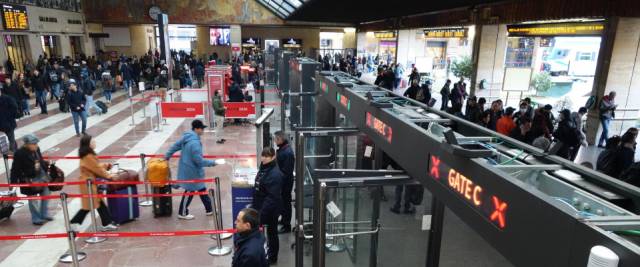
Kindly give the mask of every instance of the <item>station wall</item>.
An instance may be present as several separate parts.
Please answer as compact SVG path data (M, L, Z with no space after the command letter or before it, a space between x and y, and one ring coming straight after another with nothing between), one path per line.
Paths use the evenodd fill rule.
M282 27L260 26L244 26L242 29L242 38L255 37L260 37L263 41L267 39L278 39L278 40L290 38L302 39L303 43L302 48L307 55L311 55L311 50L315 48L319 48L320 38L320 28L316 27ZM343 46L347 47L346 44Z

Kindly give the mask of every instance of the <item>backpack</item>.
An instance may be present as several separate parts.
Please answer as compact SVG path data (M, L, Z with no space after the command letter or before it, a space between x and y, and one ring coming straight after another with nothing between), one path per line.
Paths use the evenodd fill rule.
M587 100L584 107L588 110L590 109L594 109L596 106L597 101L597 97L592 95Z
M422 88L420 88L417 93L416 95L416 99L414 99L420 102L424 102L425 98L424 89Z
M609 175L615 168L616 164L616 160L621 149L617 148L615 149L611 149L603 151L601 155L598 158L596 164L596 170L603 172L605 174Z
M52 82L58 82L59 80L59 78L57 72L54 71L50 71L49 73L49 77Z

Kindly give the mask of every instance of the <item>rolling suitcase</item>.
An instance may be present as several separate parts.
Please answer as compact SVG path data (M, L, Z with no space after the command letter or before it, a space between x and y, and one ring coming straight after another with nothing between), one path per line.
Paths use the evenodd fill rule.
M139 202L137 197L129 197L127 198L108 198L107 202L110 213L113 221L118 224L122 224L134 220L139 217ZM121 189L111 193L111 194L122 195L137 195L137 188L134 186L128 186L128 187Z
M103 115L104 114L108 112L108 108L106 104L104 102L100 101L96 101L95 103L101 110Z
M153 209L154 217L167 217L172 215L172 197L153 197ZM171 185L167 185L162 187L153 187L153 194L171 194Z
M15 201L0 200L0 221L7 219L9 219L14 209L13 205L17 202ZM16 195L15 191L0 191L0 197L15 197Z

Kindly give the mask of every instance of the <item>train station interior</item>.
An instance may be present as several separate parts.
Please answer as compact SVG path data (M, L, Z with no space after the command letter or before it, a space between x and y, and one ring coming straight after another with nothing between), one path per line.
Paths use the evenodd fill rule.
M119 267L174 266L408 267L507 266L640 267L640 151L636 151L640 114L640 7L640 0L467 0L378 2L354 0L0 0L0 153L0 267Z

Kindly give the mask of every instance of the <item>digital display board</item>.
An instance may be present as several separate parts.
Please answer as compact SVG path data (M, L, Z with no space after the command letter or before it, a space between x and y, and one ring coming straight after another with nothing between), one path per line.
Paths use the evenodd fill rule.
M534 37L557 36L599 36L603 33L605 26L603 22L591 22L587 23L563 23L541 24L532 24L510 25L507 26L508 35L511 37Z
M442 162L437 156L431 155L429 165L429 176L443 185L456 194L464 201L468 203L481 214L487 218L490 222L500 229L506 228L507 224L507 212L508 206L507 202L491 192L490 188L486 188L475 181L473 176L469 176L458 171Z
M2 4L2 18L4 29L9 30L28 30L29 28L27 10L25 6L14 5L6 4Z
M392 128L390 127L385 123L371 114L371 113L367 112L366 115L366 125L370 128L377 132L377 133L383 137L390 143L392 142L393 132Z
M466 28L443 28L439 29L424 29L424 37L427 38L466 38L468 35L468 29Z
M230 28L226 27L222 27L220 28L210 28L210 45L215 46L229 46L231 45L230 40Z
M341 94L337 92L336 93L336 98L337 102L338 102L345 108L349 111L350 109L350 101L346 96Z
M386 31L388 32L374 32L374 37L380 39L395 39L396 37L396 33L394 32L390 32Z

